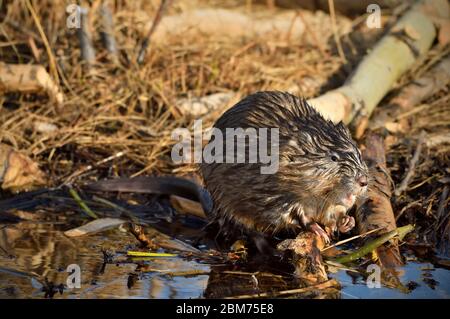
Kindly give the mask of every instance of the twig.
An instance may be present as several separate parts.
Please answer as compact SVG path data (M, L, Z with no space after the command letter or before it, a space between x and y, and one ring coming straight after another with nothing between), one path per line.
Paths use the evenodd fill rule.
M367 243L362 247L354 252L343 256L332 259L331 260L338 263L344 264L358 259L363 257L382 245L396 236L398 236L400 240L404 238L405 235L413 230L415 226L409 225L400 227L383 235L378 238L371 241Z
M354 240L360 238L362 238L370 234L378 231L384 228L385 227L380 227L366 232L362 234L354 236L338 242L332 245L326 247L321 250L322 252L329 249L343 244Z
M174 277L187 277L205 275L209 275L210 273L210 271L201 270L195 269L191 270L181 271L174 271L176 272L170 271L166 271L162 272L162 274L167 276Z
M69 192L70 194L74 199L77 203L87 215L95 219L99 218L98 217L86 204L80 197L77 192L73 188L69 188Z
M331 18L333 33L334 38L340 58L343 63L347 62L342 46L340 41L336 22L336 18L334 6L334 1L332 0L328 0L329 9Z
M80 8L80 28L77 29L77 34L79 39L81 52L81 56L82 60L86 61L87 65L90 66L95 62L95 50L92 43L92 38L91 33L89 29L89 24L88 9L84 8Z
M416 202L409 203L401 209L401 210L395 218L395 219L397 222L402 215L403 215L406 210L410 208L415 206L419 206L420 208L421 204L420 201L414 201Z
M162 18L163 14L165 10L170 4L173 0L161 0L161 2L157 12L153 21L152 25L147 34L141 46L137 59L137 63L140 64L144 61L144 56L145 58L146 51L150 43L150 39L160 22Z
M447 203L449 190L448 186L445 186L441 195L439 204L437 212L437 218L438 224L436 228L437 229L439 229L442 225L443 223L449 215L445 216L443 216L445 211L446 203Z
M440 220L443 216L445 210L446 202L448 198L449 188L448 186L445 186L443 190L440 198L439 205L437 211L437 220Z
M279 296L296 294L314 291L315 290L322 290L328 288L334 287L339 285L335 279L332 279L325 282L315 285L310 286L303 288L294 289L281 291L270 293L264 293L244 295L241 295L230 297L223 298L226 299L243 299L258 298L275 297Z
M407 189L409 181L413 177L415 168L418 161L421 153L422 147L425 137L425 133L423 130L420 134L415 152L411 161L409 165L407 174L399 186L395 191L395 195L398 196Z
M1 14L0 16L0 20L4 23L8 25L21 33L22 33L32 38L40 43L43 43L43 40L37 35L32 31L24 26L20 23L11 20L7 17L5 15Z
M196 269L181 271L164 270L153 268L147 268L147 267L143 269L139 269L139 272L142 273L155 272L162 275L172 277L187 277L205 275L209 275L211 271L199 270L201 269Z
M110 10L107 5L103 4L99 11L101 18L100 34L103 44L109 53L111 58L114 63L118 63L118 52L114 35L114 25L111 11Z
M117 158L121 157L127 153L123 151L121 151L106 158L99 161L92 165L89 165L85 167L78 170L68 177L64 183L61 185L68 185L72 184L75 179L81 175L94 168L105 163L113 160Z

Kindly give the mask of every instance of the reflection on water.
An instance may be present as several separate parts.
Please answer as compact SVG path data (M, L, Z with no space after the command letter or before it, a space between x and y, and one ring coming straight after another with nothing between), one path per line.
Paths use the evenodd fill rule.
M146 262L154 272L140 273L132 288L127 288L128 278L135 272L137 265L132 263L122 264L107 264L103 272L100 271L103 265L103 258L102 249L108 249L122 251L131 243L135 243L135 239L128 234L122 232L117 229L100 234L79 238L67 238L55 225L35 224L21 224L5 226L0 231L0 267L18 271L32 273L45 277L56 284L65 283L68 275L66 271L68 264L78 264L81 269L81 289L67 289L61 297L58 293L55 298L200 298L207 284L208 277L204 275L189 278L179 277L172 278L156 272L169 270L173 272L196 269L208 271L209 266L177 258L154 259ZM21 276L2 270L0 274L0 298L15 298L44 297L38 286L33 288L33 283L30 277Z
M117 251L124 251L135 245L135 239L130 235L117 229L88 237L70 238L63 235L63 231L67 229L66 225L27 223L0 226L0 298L43 298L44 294L36 283L30 276L18 272L33 273L45 277L56 284L65 283L68 275L66 271L68 264L78 264L81 269L81 289L66 289L62 295L56 294L54 298L202 298L208 283L210 266L192 260L188 261L180 258L149 259L136 263L103 264L102 249ZM403 273L399 280L405 285L412 285L414 289L408 295L399 290L384 287L371 289L367 287L363 278L353 278L343 271L330 275L340 281L343 287L340 296L344 298L450 298L450 271L442 268L435 268L432 264L411 262L399 270ZM161 271L169 271L173 272L194 270L202 271L202 275L171 277L161 273ZM7 269L17 271L11 274Z
M368 288L364 279L361 278L355 281L344 271L339 272L332 276L341 282L343 287L341 296L346 299L365 298L440 298L450 299L450 271L443 268L435 268L432 264L415 262L410 262L404 266L399 268L402 274L401 281L404 285L410 284L412 291L406 294L398 289L392 289L384 287L378 288Z

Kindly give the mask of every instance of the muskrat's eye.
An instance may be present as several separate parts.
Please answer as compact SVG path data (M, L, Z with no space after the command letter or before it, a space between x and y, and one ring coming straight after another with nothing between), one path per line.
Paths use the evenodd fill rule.
M335 154L331 154L331 159L333 162L337 162L338 160L338 156Z

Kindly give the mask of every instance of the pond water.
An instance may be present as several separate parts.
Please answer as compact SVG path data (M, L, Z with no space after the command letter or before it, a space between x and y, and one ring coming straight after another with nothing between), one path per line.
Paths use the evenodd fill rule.
M44 298L41 283L34 278L33 274L46 277L55 284L65 283L68 275L67 268L70 264L78 264L81 270L81 288L65 289L62 294L56 293L53 298L203 298L210 281L209 273L214 266L177 257L136 260L130 261L124 258L105 265L102 250L125 251L135 246L136 240L129 234L117 229L86 237L68 238L61 232L68 226L40 223L21 223L0 226L0 298ZM400 279L403 284L414 282L414 288L410 293L405 293L398 289L383 287L370 289L362 278L354 278L343 270L330 275L342 284L339 298L450 298L450 270L438 268L429 263L413 261L398 269L401 273ZM197 272L190 276L169 276L162 272L169 271L173 273L193 270Z
M436 268L431 263L409 262L406 265L398 269L403 274L400 278L401 282L405 285L414 281L415 288L410 292L406 293L400 290L382 286L378 288L369 288L365 280L360 279L355 282L352 279L344 270L330 276L337 279L342 284L341 298L346 299L352 299L369 298L373 299L384 298L395 298L406 299L404 298L446 299L450 298L450 271L443 268Z

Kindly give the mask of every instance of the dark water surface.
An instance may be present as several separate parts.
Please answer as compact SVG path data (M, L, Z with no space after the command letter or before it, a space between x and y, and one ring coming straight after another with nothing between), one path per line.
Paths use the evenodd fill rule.
M0 298L43 298L44 294L41 289L41 285L32 274L47 278L56 284L65 283L68 275L66 271L69 264L79 264L81 271L81 289L66 289L62 295L56 293L55 298L202 298L207 287L211 266L194 261L185 260L179 257L146 259L132 262L108 264L104 265L102 249L117 251L125 251L137 242L130 234L117 229L90 236L77 238L68 238L62 232L65 228L61 225L50 224L20 223L20 224L0 226ZM362 278L354 279L343 270L330 275L340 281L342 287L340 298L450 298L450 270L437 268L431 264L412 261L399 269L401 282L406 285L414 284L414 289L408 293L395 289L385 287L369 289ZM195 270L200 273L188 277L182 276L172 277L162 273L166 271L177 272Z

